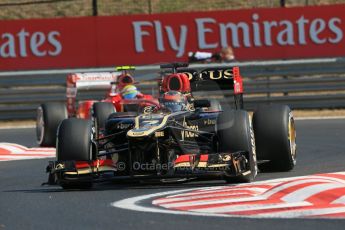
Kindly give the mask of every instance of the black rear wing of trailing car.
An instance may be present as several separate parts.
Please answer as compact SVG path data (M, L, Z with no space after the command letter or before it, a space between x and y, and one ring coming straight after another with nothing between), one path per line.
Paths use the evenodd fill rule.
M191 93L196 92L203 91L203 92L219 90L233 90L234 100L236 109L243 109L243 80L241 76L239 67L225 67L209 68L203 69L199 71L195 69L187 68L189 63L174 63L170 64L166 64L161 66L161 68L171 68L173 73L183 73L187 75L191 84Z

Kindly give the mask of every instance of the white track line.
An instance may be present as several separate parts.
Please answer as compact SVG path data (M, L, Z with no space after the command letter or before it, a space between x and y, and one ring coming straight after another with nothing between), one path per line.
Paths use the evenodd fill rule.
M228 217L229 215L222 214L202 213L196 213L184 211L179 211L167 210L154 207L145 207L138 204L139 203L144 200L146 200L161 196L169 195L178 193L182 192L186 192L191 191L196 189L194 188L190 189L164 192L146 195L139 196L125 199L111 203L110 205L114 207L135 211L137 211L155 213L175 214L184 215L206 216L223 217Z
M19 125L14 124L10 125L0 125L0 130L13 129L21 129L32 128L36 128L36 126L34 125Z
M301 218L301 216L306 217L311 217L319 215L327 215L332 214L341 213L345 212L345 207L329 207L331 208L315 209L298 210L288 211L284 211L272 213L257 214L256 217L261 218ZM319 218L321 217L316 217Z
M279 203L265 204L247 205L241 204L243 205L220 206L222 207L212 207L200 209L190 209L189 211L195 212L208 213L223 213L232 212L230 213L237 212L249 211L262 210L276 209L285 208L294 208L310 206L312 205L311 203L304 201L303 202L289 203Z
M345 204L345 195L343 196L342 196L339 198L333 201L332 204Z
M294 117L295 120L328 120L341 119L345 119L345 116L313 116L311 117Z
M299 185L300 185L312 182L331 182L328 180L312 179L310 180L303 180L293 181L290 183L285 184L272 189L267 192L266 193L251 197L239 198L226 198L215 200L204 200L198 201L200 200L194 201L193 200L189 201L176 203L170 203L159 205L165 208L176 208L188 206L209 205L220 204L234 202L245 202L262 201L266 200L271 196L279 192L294 186ZM344 184L341 185L344 186Z
M157 200L154 201L153 204L160 204L172 202L186 201L190 200L206 198L213 198L217 199L217 197L230 196L238 195L236 196L243 195L252 195L249 191L247 192L230 193L212 194L202 195L188 196L184 197L168 198ZM261 193L267 190L268 189L264 189L260 191ZM234 189L230 191L236 191L236 189ZM241 190L243 189L239 189L237 190ZM254 189L250 189L248 190L252 190ZM223 191L226 192L226 191L227 190Z
M0 162L8 161L23 160L39 159L52 158L56 156L3 156L5 157L0 157Z
M337 188L345 188L345 184L339 184L335 183L331 184L332 183L328 183L324 184L317 184L312 186L308 186L304 188L300 189L285 196L281 198L283 201L288 202L302 202L302 201L307 199L312 196L325 191Z
M10 154L14 154L21 153L25 152L27 150L25 150L20 147L14 146L7 143L0 143L0 149L4 149L10 152Z
M176 208L174 204L168 204L164 205L164 201L182 198L183 194L193 194L203 196L205 191L212 191L216 192L224 190L230 186L220 186L215 189L213 187L197 188L164 192L134 197L111 203L111 206L136 211L173 214L192 215L206 216L229 217L252 218L303 218L308 217L327 218L320 215L334 214L338 213L345 212L345 207L334 207L334 202L343 204L345 196L333 201L330 207L319 208L306 201L307 198L324 191L345 186L345 180L337 178L332 178L332 175L325 174L323 175L315 175L260 181L248 184L239 185L233 188L238 189L251 185L267 184L281 182L289 182L279 186L269 189L260 196L261 199L269 196L290 187L304 183L308 183L316 181L321 183L317 185L310 185L305 188L299 189L283 197L292 203L282 203L260 204L251 205L241 204L231 206L207 207L196 209L192 208L188 211L165 209L163 207L171 205ZM288 210L284 210L261 213L244 215L232 214L232 212L241 211L271 210L279 208L293 208ZM140 205L144 202L162 197L163 206L159 200L155 202L150 207ZM306 209L300 210L294 210L294 208L306 207ZM335 174L344 175L344 172L330 173L328 174ZM258 197L251 197L251 201L258 199ZM231 214L222 214L227 211ZM198 201L192 204L199 204ZM327 217L328 219L337 217ZM188 204L188 201L183 204ZM205 205L205 202L200 203ZM238 201L243 199L239 198ZM294 180L290 182L287 181Z
M2 142L4 143L0 143L0 161L4 161L23 160L34 159L51 158L55 157L55 149L53 148L28 148L24 146L12 143L8 143Z

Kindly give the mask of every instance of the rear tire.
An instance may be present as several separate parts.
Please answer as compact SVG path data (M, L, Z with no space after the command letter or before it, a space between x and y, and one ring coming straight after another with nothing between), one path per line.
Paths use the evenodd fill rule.
M104 128L105 123L110 114L112 114L116 112L115 108L113 104L108 102L97 102L93 104L93 116L98 125L99 128Z
M74 118L70 118L62 121L59 127L57 137L57 147L56 152L58 161L92 161L92 125L91 121L87 120ZM92 180L88 181L77 181L59 182L59 184L65 189L77 189L75 188L83 189L92 187Z
M46 103L39 106L37 110L36 128L36 132L37 142L40 146L51 147L55 147L56 143L56 135L58 127L62 120L66 119L68 117L67 112L66 105L63 103Z
M100 130L105 128L105 124L110 114L112 114L116 112L115 108L113 104L108 102L97 102L93 104L93 114L94 124L96 131L96 138L98 138L99 132Z
M225 152L247 151L249 156L246 156L249 161L250 173L246 175L236 176L237 177L227 176L224 179L228 182L238 182L242 183L251 182L255 178L257 173L256 156L254 134L252 128L251 121L249 115L246 111L240 110L226 110L219 115L217 123L218 130L219 152Z
M269 162L259 165L259 169L262 171L289 171L293 169L296 163L296 135L294 119L291 111L289 107L285 105L276 105L272 106L265 106L260 108L254 113L253 118L254 134L255 132L257 150L258 160L269 160Z

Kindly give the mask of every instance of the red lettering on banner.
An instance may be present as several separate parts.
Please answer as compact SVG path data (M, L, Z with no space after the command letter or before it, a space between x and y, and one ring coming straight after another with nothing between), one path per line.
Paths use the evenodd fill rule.
M248 60L329 57L345 56L344 26L345 18L345 4L324 6L285 8L259 9L182 13L170 13L166 14L71 18L0 21L0 70L14 70L60 68L101 67L129 64L135 65L187 60L187 52L192 51L202 51L215 52L226 46L233 46L237 59L241 61Z

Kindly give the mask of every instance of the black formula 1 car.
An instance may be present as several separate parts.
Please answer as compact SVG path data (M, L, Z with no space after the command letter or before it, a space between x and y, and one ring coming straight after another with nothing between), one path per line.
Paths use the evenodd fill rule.
M161 87L160 105L147 106L141 114L130 112L114 113L110 115L106 122L104 130L96 134L92 121L73 118L66 119L60 124L57 135L56 161L50 162L47 168L49 175L49 184L60 184L64 189L75 188L90 188L94 182L112 180L116 181L127 180L158 180L163 181L201 179L223 179L229 182L251 182L259 171L288 171L294 168L296 161L296 135L293 115L289 107L284 105L264 106L255 111L252 119L247 111L243 110L243 90L242 79L238 67L207 69L198 72L179 64L161 66L172 68L173 72L164 77L162 81L165 85ZM219 90L228 89L233 89L234 95L233 106L213 106L210 100L194 100L193 92L207 91L211 86L216 86Z

